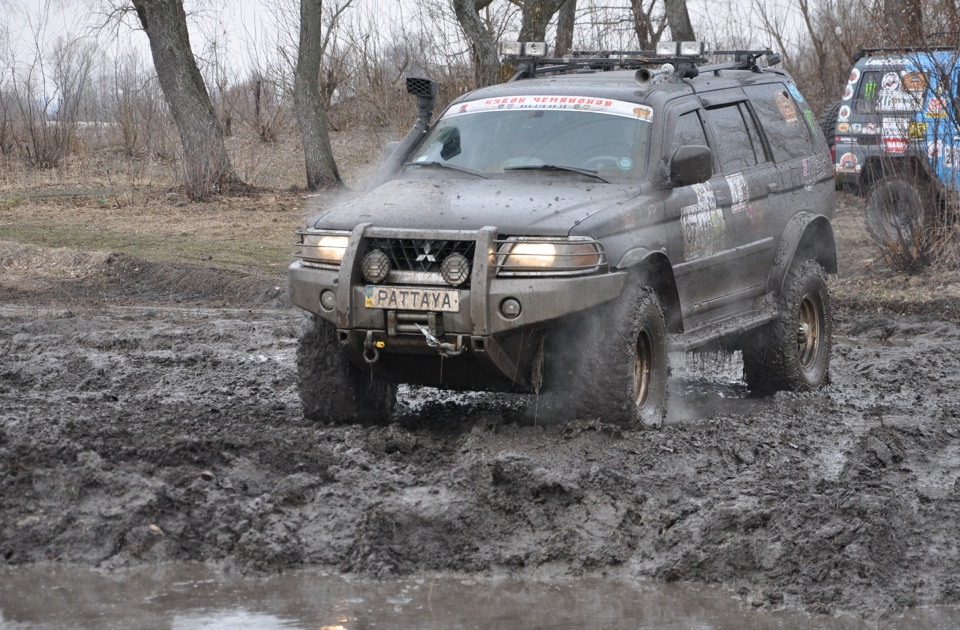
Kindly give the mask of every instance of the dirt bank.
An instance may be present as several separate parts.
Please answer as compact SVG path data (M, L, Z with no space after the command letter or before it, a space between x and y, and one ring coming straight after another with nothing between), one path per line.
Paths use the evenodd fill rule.
M740 380L737 358L673 358L669 425L659 431L622 431L591 417L567 426L522 426L516 398L405 390L395 425L379 428L314 426L302 420L294 384L294 352L302 315L284 306L278 278L239 275L107 256L82 255L31 273L32 286L15 266L29 254L7 248L0 284L0 556L8 565L53 560L113 568L176 559L211 561L240 572L273 572L306 565L376 577L428 571L545 576L609 574L728 584L757 607L799 606L816 612L851 611L872 619L908 605L960 603L956 525L960 516L960 426L960 327L929 318L896 317L838 308L831 384L820 393L752 399ZM144 279L133 291L123 274Z

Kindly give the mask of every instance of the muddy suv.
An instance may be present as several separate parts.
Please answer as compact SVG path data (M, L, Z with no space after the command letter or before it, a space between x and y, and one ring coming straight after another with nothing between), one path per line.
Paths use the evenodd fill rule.
M857 53L841 100L824 112L824 130L832 139L837 183L844 188L867 196L866 222L871 235L879 242L911 247L926 214L944 194L958 191L960 152L955 104L956 84L960 71L960 51L952 47L928 47L921 49L864 49Z
M819 388L827 373L831 344L831 305L824 276L837 268L833 234L834 186L828 148L813 113L786 72L761 64L774 56L768 51L726 52L736 61L706 66L703 48L684 42L665 57L520 58L513 80L457 97L431 124L435 85L428 80L408 79L407 90L418 98L418 119L365 194L319 212L299 233L301 248L289 272L291 301L313 314L298 353L299 385L305 416L317 420L382 422L389 418L399 382L447 388L537 393L535 409L635 426L661 424L665 411L669 351L742 350L746 382L757 391ZM542 52L542 45L526 45L523 52Z

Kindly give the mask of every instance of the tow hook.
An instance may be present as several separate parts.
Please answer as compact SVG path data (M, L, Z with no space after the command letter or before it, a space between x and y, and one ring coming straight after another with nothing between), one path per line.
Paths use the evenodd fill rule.
M367 331L364 344L363 357L365 362L372 365L374 363L379 359L379 347L383 347L383 342L374 342L373 337L373 331Z
M459 335L457 344L453 344L445 342L441 342L438 338L431 334L427 328L420 324L416 324L420 331L425 336L427 345L437 350L441 356L446 357L456 356L462 353L466 348L462 343L462 339Z

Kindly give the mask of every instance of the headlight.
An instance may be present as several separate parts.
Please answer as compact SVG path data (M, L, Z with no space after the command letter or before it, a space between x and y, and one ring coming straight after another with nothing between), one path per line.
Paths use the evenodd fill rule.
M348 244L349 232L321 231L307 229L309 230L300 230L296 233L300 236L300 250L296 255L307 261L332 265L339 265L343 257Z
M595 271L607 262L601 244L587 237L544 238L517 237L498 242L497 266L499 275L571 275L589 273Z

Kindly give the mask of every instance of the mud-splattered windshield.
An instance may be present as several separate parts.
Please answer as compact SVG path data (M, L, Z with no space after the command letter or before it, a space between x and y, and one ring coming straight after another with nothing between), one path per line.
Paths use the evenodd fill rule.
M503 177L531 172L548 172L575 177L594 177L609 181L640 181L646 167L652 109L643 105L608 99L564 96L522 96L516 97L478 100L455 105L438 121L406 165L408 170L447 167L488 177Z

